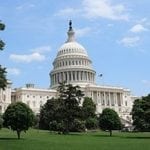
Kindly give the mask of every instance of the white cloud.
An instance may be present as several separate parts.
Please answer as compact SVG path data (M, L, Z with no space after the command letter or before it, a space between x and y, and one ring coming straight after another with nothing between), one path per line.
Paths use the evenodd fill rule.
M148 80L143 80L141 81L144 85L149 86L150 86L150 81Z
M128 20L129 18L128 14L126 12L125 6L122 4L113 4L109 1L111 0L83 0L83 4L85 13L85 16L88 18L96 18L100 17L109 19L114 20Z
M140 39L140 37L138 36L134 36L132 37L125 37L121 40L118 42L120 43L124 45L124 46L131 47L135 46L139 43Z
M113 3L109 0L82 0L81 7L77 8L73 8L69 7L61 10L57 13L55 15L63 17L81 16L86 18L93 19L102 17L103 18L114 20L127 20L129 19L129 15L127 14L125 6L122 4L111 4Z
M25 3L16 7L17 10L21 10L33 8L35 7L35 4L27 3Z
M17 55L19 54L11 54L9 58L14 61L17 62L22 62L29 63L35 61L40 62L44 60L45 60L45 56L37 52L35 52L31 54Z
M81 10L80 9L70 8L66 8L59 11L59 12L54 15L56 16L67 17L65 16L69 17L77 16L75 15L78 14Z
M115 25L110 23L106 25L108 26L106 27L113 27Z
M140 24L137 24L131 28L130 31L134 33L139 33L140 32L147 31L147 30L144 26Z
M75 29L75 34L76 32L77 37L82 37L90 33L91 29L92 28L86 27L85 28L77 29Z
M15 68L7 68L7 70L8 74L12 75L16 75L17 76L21 74L19 73L21 73L19 69Z
M49 46L40 46L42 47L38 47L30 50L33 52L39 53L43 53L50 52L51 51L51 47Z

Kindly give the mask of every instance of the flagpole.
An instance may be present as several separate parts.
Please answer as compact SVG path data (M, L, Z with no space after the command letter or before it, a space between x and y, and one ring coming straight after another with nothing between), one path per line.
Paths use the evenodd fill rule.
M103 80L100 81L103 81L99 83L103 86L104 86L103 78L103 74L99 74L98 77Z

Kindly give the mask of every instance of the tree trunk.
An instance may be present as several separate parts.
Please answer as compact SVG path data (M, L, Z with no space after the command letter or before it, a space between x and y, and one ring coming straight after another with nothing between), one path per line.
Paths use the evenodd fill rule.
M108 130L110 131L110 136L112 136L112 130Z
M17 135L19 140L20 138L20 132L21 134L20 130L17 130Z

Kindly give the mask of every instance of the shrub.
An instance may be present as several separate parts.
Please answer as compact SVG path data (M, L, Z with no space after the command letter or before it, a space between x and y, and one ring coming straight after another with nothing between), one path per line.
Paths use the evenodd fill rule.
M78 119L74 119L74 120L71 127L70 131L75 132L80 132L85 131L85 121L82 121Z
M1 114L0 117L0 130L3 126L3 119Z
M97 129L98 127L98 122L97 118L91 118L91 117L87 119L85 124L87 129Z

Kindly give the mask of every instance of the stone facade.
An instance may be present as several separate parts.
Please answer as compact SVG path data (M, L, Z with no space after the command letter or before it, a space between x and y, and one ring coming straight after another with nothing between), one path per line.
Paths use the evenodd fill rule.
M0 114L4 113L8 105L11 104L11 84L12 84L9 80L7 86L5 89L6 90L0 89Z
M39 88L34 87L34 84L26 84L26 87L18 88L12 91L12 102L16 102L20 101L27 104L33 111L33 112L37 114L38 112L39 114L40 108L41 106L46 103L47 100L53 98L51 97L56 97L56 90L49 89L45 89Z
M27 84L27 86L22 88L15 89L12 93L12 102L21 101L29 105L35 113L39 113L40 107L49 99L53 97L57 97L57 92L56 90L59 84L59 82L65 81L68 83L75 85L79 85L86 96L91 97L96 105L97 110L96 112L97 114L101 113L104 108L111 108L115 110L123 120L131 121L131 116L130 114L135 97L132 96L130 90L122 87L117 87L101 85L97 85L95 82L95 77L96 73L92 67L92 62L88 56L86 51L84 47L75 41L75 34L72 27L72 23L70 22L69 24L68 37L67 41L61 46L53 63L53 68L49 75L50 75L50 79L51 83L50 85L50 89L44 89L36 88L31 84Z

